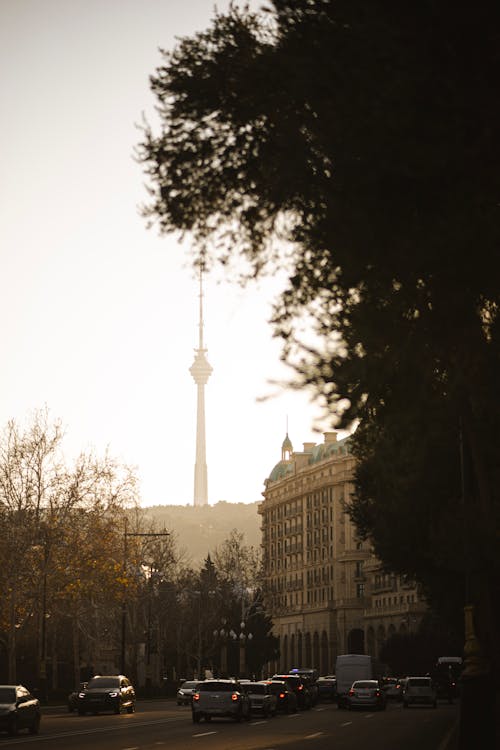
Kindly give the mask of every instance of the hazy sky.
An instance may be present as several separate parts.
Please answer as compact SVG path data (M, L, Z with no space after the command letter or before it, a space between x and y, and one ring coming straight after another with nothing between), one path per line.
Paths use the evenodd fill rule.
M137 207L147 199L141 167L132 160L142 113L154 118L154 101L147 78L162 61L158 48L172 48L176 38L206 28L213 14L213 0L0 0L0 262L2 287L0 297L0 427L12 416L22 422L32 410L47 406L53 418L60 418L66 428L65 447L69 456L93 446L100 453L106 450L137 469L144 505L192 503L195 452L196 388L189 373L197 344L198 284L187 262L187 242L181 247L175 237L160 238L156 230L147 230ZM274 288L270 282L242 290L227 280L207 279L205 299L205 342L213 372L205 391L209 501L249 502L262 499L263 481L279 458L288 419L290 437L297 449L305 441L322 439L312 429L320 408L311 405L308 395L281 391L276 398L260 403L258 398L277 391L268 381L288 374L279 365L279 346L267 322ZM217 2L222 11L229 3Z

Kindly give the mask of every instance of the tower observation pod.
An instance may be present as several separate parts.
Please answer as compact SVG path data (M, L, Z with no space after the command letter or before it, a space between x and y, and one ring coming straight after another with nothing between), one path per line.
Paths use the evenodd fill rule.
M197 418L196 441L196 457L194 473L194 506L208 505L208 489L206 455L205 412L205 395L204 388L213 370L207 359L203 339L203 308L202 271L200 267L199 288L199 342L198 347L195 351L195 358L190 370L192 376L197 386Z

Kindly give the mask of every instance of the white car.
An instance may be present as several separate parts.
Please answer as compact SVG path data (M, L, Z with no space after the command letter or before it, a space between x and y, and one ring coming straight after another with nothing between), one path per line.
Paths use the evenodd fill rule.
M191 705L192 699L193 694L197 688L199 681L184 681L179 688L177 692L177 705Z
M403 691L403 707L407 709L410 705L425 704L437 707L437 695L435 687L430 677L407 677Z

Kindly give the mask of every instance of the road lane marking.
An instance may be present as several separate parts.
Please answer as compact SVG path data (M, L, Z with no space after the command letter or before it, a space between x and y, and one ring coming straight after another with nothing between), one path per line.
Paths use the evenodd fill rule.
M313 739L323 735L325 733L321 731L305 736L305 739Z
M263 724L267 724L267 721L263 720L259 720L261 721L257 721L251 722L252 727L253 726L255 726Z
M202 737L217 734L217 732L215 731L206 731L208 732L200 733L192 735L194 737Z
M347 721L349 722L345 722L340 725L342 727L344 727L352 724L353 722L351 721Z

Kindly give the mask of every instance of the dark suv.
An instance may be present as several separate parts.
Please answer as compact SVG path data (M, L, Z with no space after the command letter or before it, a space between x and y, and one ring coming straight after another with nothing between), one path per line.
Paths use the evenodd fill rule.
M90 679L84 689L79 692L77 700L77 708L79 716L90 712L96 714L102 711L111 711L118 714L125 710L128 713L133 713L135 709L135 691L128 678L122 675L99 675Z
M282 675L276 674L270 679L274 680L278 680L286 682L295 694L297 698L298 707L301 709L310 709L312 705L312 698L309 690L304 680L299 675L281 674Z

